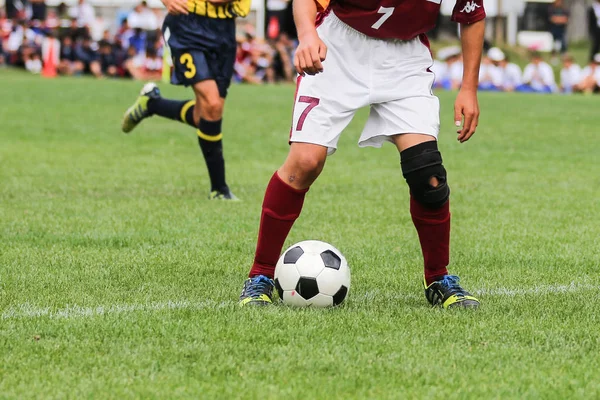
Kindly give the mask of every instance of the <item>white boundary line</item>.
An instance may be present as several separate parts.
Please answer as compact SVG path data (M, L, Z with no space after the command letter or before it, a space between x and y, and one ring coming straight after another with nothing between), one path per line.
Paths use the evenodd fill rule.
M141 312L152 312L170 310L195 310L232 308L238 303L234 301L217 301L209 300L198 302L179 300L133 304L119 304L91 307L84 307L77 305L68 305L62 308L40 307L31 305L27 303L11 306L2 312L0 319L4 320L11 319L26 319L46 317L52 319L70 319L85 318ZM518 289L502 288L491 288L475 290L474 293L485 297L513 297L537 294L566 294L590 291L600 291L600 284L585 284L573 282L567 285L542 285L531 288ZM363 296L353 298L353 304L369 303L382 296L379 292L366 292ZM410 295L396 296L389 297L389 299L421 299L415 294Z

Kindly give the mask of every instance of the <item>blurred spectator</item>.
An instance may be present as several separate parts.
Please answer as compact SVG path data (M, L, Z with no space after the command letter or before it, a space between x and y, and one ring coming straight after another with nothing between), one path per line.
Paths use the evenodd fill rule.
M588 10L588 27L592 44L591 48L590 57L590 61L592 61L594 57L600 50L600 0L596 0Z
M71 24L71 19L72 19L69 14L69 9L67 5L63 2L61 2L58 6L56 12L59 22L61 28L68 28Z
M75 49L71 36L66 36L61 40L59 63L57 67L58 73L62 75L72 75L82 73L84 69L84 66L82 62L76 60Z
M507 92L512 92L519 86L522 84L522 72L519 66L513 63L510 63L508 57L498 47L493 47L488 50L488 56L490 59L499 70L499 81L498 85L501 90Z
M13 26L6 42L6 50L8 58L11 64L22 66L26 66L26 62L30 60L33 54L40 51L40 45L41 37L38 37L35 31L31 29L27 26L26 21L20 21Z
M138 28L144 31L156 31L159 27L159 22L156 15L154 13L147 5L146 1L140 2L129 15L127 21L129 26L134 29Z
M600 84L600 52L593 57L593 58L589 65L582 70L580 82L575 86L575 90L586 94L590 94L598 91Z
M25 59L25 69L30 72L34 74L38 74L41 72L42 68L42 63L40 54L36 52L31 52Z
M483 55L482 62L480 67L479 76L479 90L484 91L500 91L501 89L502 79L501 72L498 67L496 67L488 55Z
M287 33L282 32L273 45L275 51L272 65L275 80L289 82L293 81L294 74L293 59L296 46L295 42L289 37Z
M79 0L77 5L71 8L69 12L70 17L76 19L79 27L90 27L95 21L95 11L92 5L91 5L85 0Z
M147 40L147 36L146 32L142 31L141 28L134 28L131 36L129 36L126 42L124 40L124 44L128 47L133 46L136 50L137 54L143 53L146 47Z
M259 84L265 82L273 82L275 79L273 67L274 50L271 46L264 42L256 39L254 29L251 25L246 25L245 30L245 34L243 38L238 38L238 48L234 67L235 71L235 79L240 82Z
M434 76L434 85L433 87L437 88L441 88L441 81L447 74L447 66L445 62L438 59L438 57L432 49L432 53L433 63L430 69Z
M98 78L102 76L101 66L99 60L99 56L94 44L89 36L86 36L76 44L75 49L75 59L83 64L83 73L90 73Z
M448 90L455 90L461 87L462 81L463 67L461 51L460 47L456 46L451 46L440 49L437 54L438 59L445 63L445 68L439 67L437 73L434 72L436 79L434 86Z
M45 0L30 0L31 6L31 19L33 20L37 20L42 21L46 20L47 8L45 2Z
M79 27L78 20L74 18L70 20L70 25L62 30L61 36L70 36L73 42L77 42L79 38L86 37L84 36L89 36L89 30L85 27Z
M564 55L562 59L563 66L560 72L560 88L561 92L566 93L572 93L580 82L582 73L580 66L575 63L573 57L569 55Z
M4 50L3 46L4 38L2 30L0 28L0 67L4 66L6 63ZM0 23L1 25L1 20Z
M155 47L149 47L145 53L141 53L127 60L125 64L125 67L128 72L134 79L143 80L158 80L162 77L163 59L158 54Z
M279 36L287 22L286 21L286 17L287 15L286 10L288 6L289 0L266 0L266 24L267 22L266 37L269 39L274 40L279 37Z
M286 34L295 44L296 47L298 43L298 37L293 15L293 1L289 0L287 5L284 16L284 22L282 27L281 32Z
M552 67L548 63L544 62L541 56L537 51L531 54L531 61L525 68L523 75L523 84L515 89L520 92L539 93L551 93L556 91L556 86L554 74Z
M102 74L105 76L116 77L118 73L117 65L117 61L114 53L112 44L109 41L103 40L99 42L99 60Z
M49 30L54 30L57 28L59 28L61 23L57 13L53 10L49 10L47 13L47 16L45 20L45 27Z
M5 6L8 19L17 19L25 17L25 9L23 1L19 0L5 0Z
M115 36L115 39L123 43L125 47L127 47L129 42L130 37L133 36L134 32L133 31L129 26L127 19L123 19L119 28Z
M567 49L566 30L569 19L569 12L563 4L563 0L555 0L549 7L548 12L550 33L552 34L554 41L554 46L552 51L553 57L556 52L565 53Z

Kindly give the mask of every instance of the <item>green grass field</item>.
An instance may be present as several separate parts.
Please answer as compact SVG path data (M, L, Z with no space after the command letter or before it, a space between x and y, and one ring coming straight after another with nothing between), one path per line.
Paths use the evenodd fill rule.
M286 156L293 87L233 86L225 118L225 142L229 182L242 203L208 202L208 180L193 129L159 118L147 121L129 136L119 133L120 117L139 91L140 83L78 79L45 80L2 70L0 112L0 398L104 398L309 399L492 398L591 399L600 397L600 209L599 116L600 97L481 94L482 117L477 135L463 146L456 142L452 120L453 93L441 93L443 126L440 141L452 189L453 226L451 271L460 274L466 287L482 298L482 308L476 312L451 312L428 308L421 289L422 259L408 211L408 194L395 148L360 149L355 145L367 113L359 113L308 196L305 208L286 245L309 238L331 242L347 256L354 276L348 304L336 309L239 309L235 303L253 256L262 198L267 181ZM184 89L163 86L164 95L185 99L190 95Z

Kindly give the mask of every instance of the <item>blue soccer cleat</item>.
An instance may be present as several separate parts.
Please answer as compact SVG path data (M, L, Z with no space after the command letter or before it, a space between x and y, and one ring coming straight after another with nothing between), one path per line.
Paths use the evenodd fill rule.
M445 275L441 280L433 282L428 286L424 280L425 295L427 299L432 306L436 306L440 305L444 308L452 308L456 307L469 308L477 308L480 304L479 300L473 296L459 285L459 277L452 275Z
M245 282L239 301L239 305L242 307L248 305L256 305L260 306L272 304L274 284L273 280L263 275L259 275L252 278L248 278Z

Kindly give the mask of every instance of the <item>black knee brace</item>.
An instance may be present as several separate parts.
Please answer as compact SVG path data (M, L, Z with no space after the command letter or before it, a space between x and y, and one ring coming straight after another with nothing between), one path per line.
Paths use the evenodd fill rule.
M437 146L437 141L428 141L409 148L401 152L401 164L403 175L409 186L412 195L416 201L426 207L433 208L438 208L445 204L449 197L450 190L447 184L447 178L446 171L442 164L442 158ZM439 183L436 187L432 186L430 180L435 177Z

